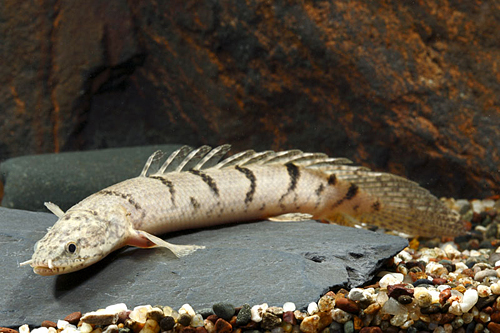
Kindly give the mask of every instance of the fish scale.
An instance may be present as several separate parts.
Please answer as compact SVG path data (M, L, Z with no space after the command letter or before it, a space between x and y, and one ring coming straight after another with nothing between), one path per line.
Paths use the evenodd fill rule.
M157 246L166 247L179 257L205 247L194 245L174 245L156 236L174 231L269 218L276 219L294 219L294 216L307 217L348 226L375 225L409 234L433 237L437 235L457 235L465 232L456 212L449 210L435 197L412 181L392 174L371 171L367 168L350 165L350 161L344 158L333 158L321 153L304 153L299 150L276 152L268 151L258 153L252 150L242 152L220 161L229 149L229 144L212 149L206 145L196 149L185 146L171 154L160 167L162 152L152 154L139 176L108 187L88 197L64 212L51 202L45 205L60 218L45 236L37 243L32 259L20 264L32 266L35 272L41 275L62 274L87 267L119 248L127 245L147 248Z

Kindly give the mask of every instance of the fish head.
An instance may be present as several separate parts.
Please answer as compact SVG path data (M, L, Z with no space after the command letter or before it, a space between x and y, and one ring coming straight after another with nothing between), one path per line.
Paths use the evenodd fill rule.
M30 265L36 274L47 276L68 273L87 267L100 260L113 251L124 245L124 236L126 232L124 217L117 214L106 214L106 216L100 216L91 211L70 211L60 217L60 218L41 240L36 243L32 259L20 265Z

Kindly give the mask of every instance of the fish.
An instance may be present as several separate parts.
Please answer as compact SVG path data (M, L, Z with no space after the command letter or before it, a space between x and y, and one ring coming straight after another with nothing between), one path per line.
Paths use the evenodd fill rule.
M173 231L208 227L221 224L268 219L273 220L292 220L297 216L348 226L375 226L411 235L428 237L461 235L465 232L458 213L448 208L437 198L416 183L403 177L388 173L374 171L362 166L355 166L347 158L333 158L323 153L308 153L297 149L277 152L246 150L225 158L231 146L227 144L212 148L206 145L195 149L185 145L164 159L164 152L156 151L148 159L139 176L121 182L94 193L73 206L65 212L52 202L45 202L46 207L58 217L57 221L35 245L32 257L19 266L31 266L36 274L47 276L73 272L90 266L114 251L125 246L133 246L141 248L165 247L179 257L191 254L205 246L172 244L159 237Z

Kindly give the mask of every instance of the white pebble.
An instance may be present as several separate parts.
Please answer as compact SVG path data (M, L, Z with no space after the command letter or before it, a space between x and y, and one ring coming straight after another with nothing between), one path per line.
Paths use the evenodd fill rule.
M491 288L485 285L478 285L477 288L478 296L481 297L486 297L492 295L492 293Z
M29 333L30 331L29 326L26 324L25 324L19 327L19 333Z
M268 308L268 304L266 303L264 303L260 305L254 305L251 309L251 320L255 322L261 322L262 320L263 314L266 310Z
M117 313L121 313L127 311L128 309L125 303L116 303L118 304L111 305L106 307L105 310L110 312Z
M453 301L450 306L448 312L455 315L459 316L463 314L462 309L459 302L457 301Z
M469 289L465 291L462 301L460 304L462 312L467 312L474 307L478 300L478 292L473 289Z
M49 331L47 327L39 327L41 328L36 328L31 331L31 333L48 333Z
M53 327L49 327L48 329L48 333L57 333L57 329Z
M380 310L381 315L382 314L399 315L408 315L408 309L403 305L393 298L389 298L385 303ZM407 318L404 318L403 322L407 320Z
M363 289L359 288L353 288L349 293L348 298L354 301L362 301L366 300L366 299L363 294Z
M414 297L418 306L422 307L427 307L431 305L432 303L432 296L426 288L421 287L418 287L414 288Z
M204 322L203 318L201 314L195 314L192 318L191 323L190 321L190 326L195 327L199 327L204 326Z
M310 315L312 315L318 312L318 306L316 302L313 302L309 303L309 304L307 308L307 313Z
M379 282L380 287L383 288L387 288L388 284L389 285L397 284L402 282L404 278L404 275L400 273L389 273L385 275L384 275Z
M352 318L352 315L338 308L337 308L332 311L332 316L333 320L337 322L342 324L347 322L348 321Z
M137 322L142 323L146 323L147 317L147 313L151 311L153 309L151 305L142 305L144 306L139 306L135 307L131 313L129 314L129 318Z
M296 309L296 305L292 302L286 302L285 304L284 302L283 309L285 312L290 311L295 311Z
M453 259L461 256L461 252L459 251L458 250L454 242L448 242L442 245L441 246L441 247L444 251L446 254L448 258Z
M490 286L490 288L493 294L498 295L500 294L500 283L498 282L494 283Z
M81 326L79 328L80 332L83 333L88 333L92 332L93 328L92 325L91 325L87 323L83 322Z
M443 265L436 262L432 262L432 261L426 265L426 269L425 270L427 274L441 276L449 273L448 272L448 271Z
M188 304L185 304L179 309L178 313L181 314L185 313L186 314L190 315L192 317L196 315L196 314L192 307Z

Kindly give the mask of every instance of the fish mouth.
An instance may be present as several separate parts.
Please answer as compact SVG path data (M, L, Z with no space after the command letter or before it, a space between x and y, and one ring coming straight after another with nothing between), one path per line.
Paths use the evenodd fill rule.
M20 266L30 265L33 269L34 272L39 275L45 276L56 275L61 273L65 271L64 267L57 267L53 265L53 261L50 259L46 262L36 262L32 260L29 260L20 264Z

